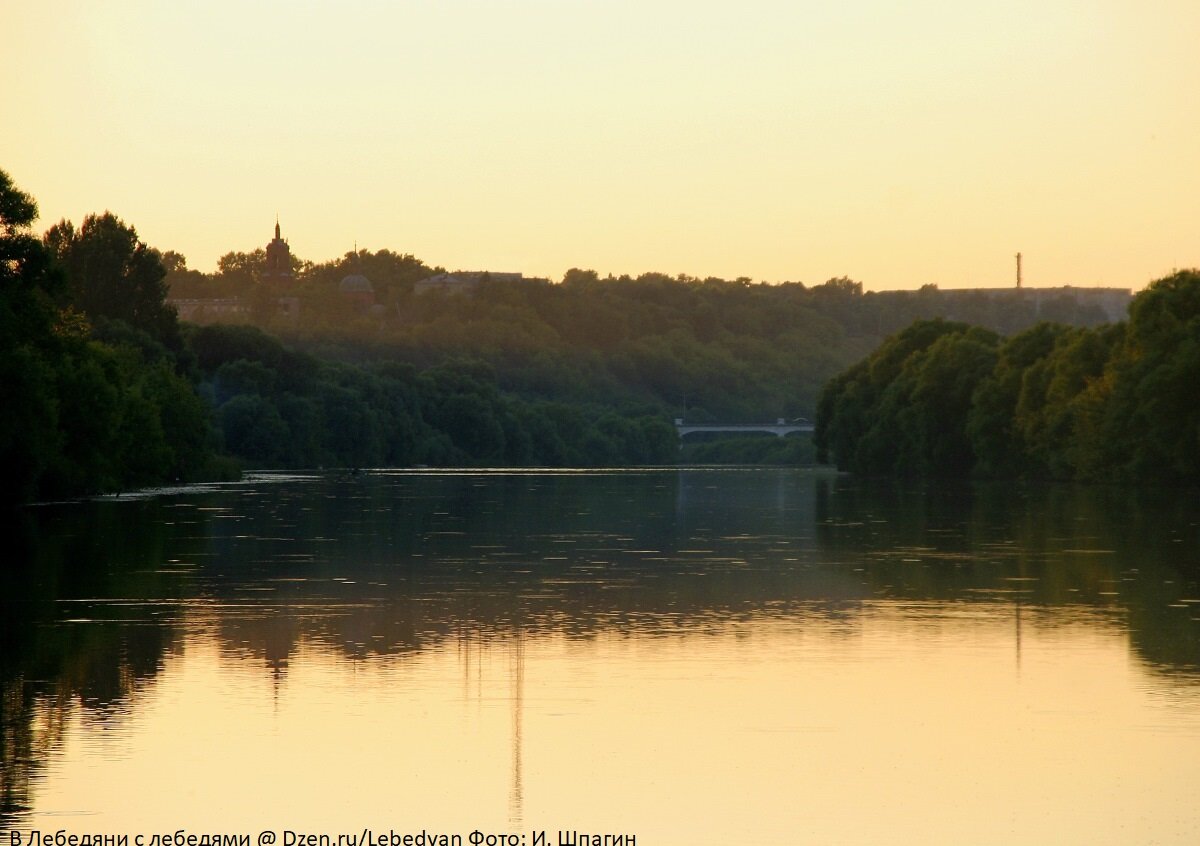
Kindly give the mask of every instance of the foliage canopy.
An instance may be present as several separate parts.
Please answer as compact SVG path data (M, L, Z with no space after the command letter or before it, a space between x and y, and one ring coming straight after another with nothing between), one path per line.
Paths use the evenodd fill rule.
M820 457L857 472L885 474L1052 478L1131 482L1200 483L1200 406L1194 399L1200 380L1200 271L1188 270L1154 281L1132 301L1128 322L1087 328L1041 323L1007 339L965 324L920 321L886 340L875 352L830 381L821 394L815 438Z

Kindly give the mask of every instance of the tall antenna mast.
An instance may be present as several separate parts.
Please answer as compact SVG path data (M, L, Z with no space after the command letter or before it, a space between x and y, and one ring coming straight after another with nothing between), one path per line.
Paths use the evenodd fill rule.
M1022 255L1018 252L1016 255L1016 285L1017 289L1022 289Z

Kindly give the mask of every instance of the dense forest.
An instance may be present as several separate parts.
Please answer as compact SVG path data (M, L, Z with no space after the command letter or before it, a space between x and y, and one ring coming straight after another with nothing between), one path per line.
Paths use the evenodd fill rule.
M887 339L876 351L831 381L821 395L815 439L821 459L833 458L841 468L863 473L935 476L1017 477L1127 482L1200 483L1200 407L1194 395L1200 380L1200 271L1188 270L1157 280L1134 298L1127 321L1088 329L1044 322L1007 338L977 326L941 320L920 321Z
M226 451L259 466L286 467L340 466L353 468L375 466L597 466L674 463L678 447L675 429L665 417L628 408L622 414L595 405L521 399L500 392L490 366L477 360L451 360L420 370L409 364L386 361L356 365L322 359L291 349L254 327L217 324L190 328L186 339L197 360L198 390L215 413L215 422Z
M531 399L642 408L691 421L754 421L813 416L819 391L830 377L864 356L889 335L917 319L938 316L967 321L1008 335L1044 319L1093 326L1107 319L1099 307L1070 297L994 296L982 291L941 291L931 284L918 291L864 292L861 283L844 277L809 286L797 282L774 284L650 273L603 278L593 271L570 269L561 280L482 278L469 294L420 293L417 283L444 270L390 250L350 252L334 261L317 264L292 259L293 280L275 292L296 302L295 312L274 307L257 284L268 262L264 250L223 255L212 275L188 269L182 255L165 253L172 299L240 298L241 310L215 319L254 325L324 360L406 362L421 369L464 357L488 362L501 392ZM345 295L338 284L350 276L370 280L369 301Z
M134 229L110 213L55 224L40 238L32 232L36 203L0 171L0 374L6 387L6 412L0 423L0 456L7 475L0 499L19 502L234 475L241 467L496 466L602 466L688 462L809 463L815 456L807 438L679 443L670 420L743 422L813 417L823 384L872 350L890 333L920 318L942 314L1010 334L1048 317L1086 327L1103 323L1101 309L1073 297L992 296L985 292L945 292L930 286L914 292L864 293L861 284L844 277L813 286L647 274L607 278L574 268L558 283L511 274L475 274L465 293L421 292L420 282L444 270L390 250L352 252L319 265L286 255L285 281L267 284L267 251L225 254L212 274L188 269L185 256L143 244ZM217 303L219 314L182 322L175 303Z
M137 234L110 215L89 217L79 229L64 223L51 229L42 240L30 233L37 206L0 170L0 381L5 387L5 412L0 418L0 462L5 474L0 500L10 503L224 473L213 447L209 409L193 388L189 358L175 313L163 304L167 286L158 256L135 238Z
M88 216L78 227L63 220L39 238L30 231L37 205L0 171L0 376L6 389L5 413L0 421L0 459L6 476L0 499L10 503L236 475L239 466L264 467L459 465L602 465L674 463L679 452L675 430L660 410L628 403L616 410L594 401L527 400L501 392L490 365L461 355L424 367L381 359L355 364L293 350L253 326L183 325L167 301L167 267L174 261L142 243L135 230L109 213Z

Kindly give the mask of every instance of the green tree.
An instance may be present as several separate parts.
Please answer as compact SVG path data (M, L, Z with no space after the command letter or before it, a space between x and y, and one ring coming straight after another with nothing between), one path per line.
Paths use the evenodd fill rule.
M975 463L967 426L972 399L980 382L991 373L995 364L999 337L988 330L972 327L961 332L945 335L913 359L907 371L913 381L906 406L893 415L899 421L903 438L911 447L901 454L907 456L908 462L899 466L902 471L923 475L946 476L969 475Z
M162 307L162 267L156 254L137 241L135 233L110 215L88 218L80 232L64 221L39 240L28 230L37 210L31 198L16 189L7 175L0 171L0 379L5 387L5 413L0 416L0 465L6 469L0 496L7 504L47 496L67 496L196 477L212 459L208 409L179 370L189 371L191 358L183 353L173 312ZM56 256L66 265L66 275L57 268Z
M231 454L265 466L272 466L283 456L290 433L288 427L273 404L268 400L256 395L239 395L232 398L218 409L218 417L226 448Z
M195 355L197 363L203 373L211 376L224 364L239 360L257 362L277 372L299 373L299 379L306 380L315 370L315 362L303 355L287 350L278 338L271 336L254 326L213 324L202 326L189 326L186 334L189 346Z
M1057 478L1071 478L1083 475L1086 462L1080 452L1084 435L1096 410L1092 388L1104 373L1115 345L1124 333L1120 329L1110 327L1098 329L1068 329L1059 334L1050 353L1034 362L1024 371L1014 415L1014 428L1025 448L1027 457L1026 475L1046 475Z
M33 198L16 188L8 174L0 169L0 384L4 385L4 413L0 415L0 466L5 468L0 490L0 504L19 502L35 496L44 471L57 460L63 438L58 426L58 399L53 388L56 365L61 356L62 343L54 331L58 313L53 300L62 288L61 276L53 269L51 255L29 229L38 212Z
M232 283L244 289L249 289L255 285L266 268L266 252L264 248L258 248L248 253L244 252L230 252L223 255L218 259L218 268L217 275L227 282Z
M29 229L37 215L37 207L32 197L16 188L8 174L0 169L0 336L6 344L46 343L50 340L52 328L59 313L53 299L64 289L61 273L54 265L52 255Z
M112 490L121 486L123 472L116 441L121 425L125 400L120 362L115 351L102 344L81 344L62 358L54 376L55 393L58 397L58 410L62 420L72 424L63 427L61 449L50 471L47 487L63 491L80 491L89 489Z
M0 351L0 384L4 385L5 412L0 415L0 466L4 467L4 480L0 488L0 505L9 505L36 497L44 473L60 454L63 436L58 427L58 400L53 388L54 372L46 356L30 345L12 345L4 343Z
M81 311L92 319L105 318L119 320L145 332L171 350L179 351L183 346L175 310L165 304L167 293L166 272L158 252L150 248L139 239L135 230L110 213L88 215L78 229L69 221L63 220L47 231L43 241L64 269L68 282L65 302Z
M1023 432L1016 424L1016 414L1027 372L1052 352L1059 338L1071 330L1066 326L1050 323L1041 323L1008 339L999 349L995 369L981 381L976 391L968 418L967 429L976 459L976 469L982 475L990 477L1012 477L1024 475L1038 475Z
M585 286L599 282L599 274L594 270L588 270L572 267L565 272L561 283L567 286Z
M359 389L322 380L318 388L317 399L321 413L324 451L331 456L338 465L346 467L371 467L380 465L383 453L382 433L378 414Z
M159 256L166 274L164 278L170 297L183 299L194 298L214 298L226 295L218 289L209 275L187 267L187 260L182 254L169 249Z
M142 393L156 405L160 425L170 452L165 478L172 481L196 481L205 469L212 453L213 437L210 421L210 409L198 395L189 381L175 372L164 360L142 370Z
M1103 379L1110 395L1104 409L1099 434L1108 449L1107 459L1119 477L1195 483L1200 481L1200 407L1195 398L1196 387L1200 382L1200 270L1183 270L1152 283L1136 297L1130 309L1128 331Z
M830 381L823 390L819 399L814 440L820 461L835 460L840 468L860 472L891 473L903 466L910 472L917 472L920 462L915 455L921 451L918 445L902 439L902 425L909 435L915 435L920 428L916 420L902 420L905 400L916 387L915 378L921 355L945 336L965 333L969 326L940 320L916 321L906 329L890 337L873 353Z

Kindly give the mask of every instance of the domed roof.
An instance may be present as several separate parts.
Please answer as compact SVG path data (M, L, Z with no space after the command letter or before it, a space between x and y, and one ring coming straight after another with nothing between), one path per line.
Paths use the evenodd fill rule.
M339 290L344 293L373 292L373 287L369 280L364 276L360 274L351 274L344 277L339 284Z

